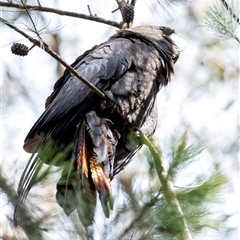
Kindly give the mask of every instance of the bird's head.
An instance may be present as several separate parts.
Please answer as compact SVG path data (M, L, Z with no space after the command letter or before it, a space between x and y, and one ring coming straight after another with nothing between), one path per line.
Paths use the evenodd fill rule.
M186 43L183 39L178 36L174 29L168 28L170 27L158 26L138 26L140 27L135 27L128 29L127 30L139 36L141 36L145 39L146 39L151 43L158 47L157 48L166 53L171 57L171 55L179 55L180 52L186 47ZM177 56L173 56L174 60Z
M117 34L112 37L116 36L119 37L119 36L124 37L136 38L148 44L153 46L159 51L160 55L164 60L169 62L170 61L174 64L177 60L179 57L181 51L185 48L186 44L184 40L178 36L174 29L168 28L170 27L158 26L137 26L139 27L134 27L127 29L120 30Z

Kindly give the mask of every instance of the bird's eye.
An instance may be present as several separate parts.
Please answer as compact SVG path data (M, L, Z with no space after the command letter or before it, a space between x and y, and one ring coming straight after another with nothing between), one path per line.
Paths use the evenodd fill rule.
M159 27L159 30L163 31L164 29L164 27Z

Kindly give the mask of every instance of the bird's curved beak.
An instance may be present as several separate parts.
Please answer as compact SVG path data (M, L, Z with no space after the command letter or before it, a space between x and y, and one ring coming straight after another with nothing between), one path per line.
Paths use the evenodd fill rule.
M170 35L170 37L174 43L177 47L179 52L185 49L186 45L186 42L175 33L174 33Z

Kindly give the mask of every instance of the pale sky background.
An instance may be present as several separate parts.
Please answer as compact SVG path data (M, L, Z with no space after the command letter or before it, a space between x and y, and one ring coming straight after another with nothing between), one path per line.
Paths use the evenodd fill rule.
M221 162L220 166L229 177L233 192L223 210L230 214L235 211L238 206L239 195L238 172L237 155L227 153L230 146L238 138L239 84L236 80L237 76L232 75L234 67L239 66L239 44L233 40L221 40L221 48L213 47L211 53L200 47L199 42L207 42L211 39L219 39L204 25L203 8L213 1L194 1L194 11L199 13L199 24L194 27L192 22L185 18L185 8L191 1L185 5L175 5L170 15L162 10L158 11L150 8L153 1L146 1L138 0L135 10L136 11L134 26L143 25L160 25L172 27L187 43L187 47L182 53L177 63L172 81L166 88L162 89L158 97L159 113L159 122L156 134L159 138L161 143L178 129L181 133L190 128L190 140L194 133L207 141L208 150L211 154L206 153L201 159L198 170L205 171L216 161ZM0 38L0 50L1 58L0 71L4 73L4 68L10 65L13 76L21 78L28 87L28 91L33 102L27 103L23 98L19 97L7 100L13 103L2 108L1 155L3 171L8 171L10 175L14 175L14 161L21 162L24 167L30 155L24 152L22 148L24 139L33 124L44 110L45 99L51 93L54 82L58 79L55 72L56 64L52 58L36 46L27 57L18 57L12 54L10 50L11 44L17 40L31 47L31 43L25 40L21 41L23 37L6 27L1 27ZM49 22L44 24L39 20L37 27L40 29L48 24L48 31L58 30L64 38L64 43L60 47L61 57L71 64L82 52L108 39L116 30L115 28L102 24L89 21L45 13ZM94 0L90 1L85 0L79 1L70 0L66 1L52 1L41 0L41 5L88 14L87 5L90 5L92 13L105 18L117 21L121 19L119 12L111 13L118 5L113 1ZM205 59L216 68L214 60L221 66L229 66L223 71L228 83L216 84L216 80L209 81L204 93L201 88L209 77L209 73L203 67L195 68L199 58ZM3 79L1 74L3 97L5 101L5 92L14 95L17 85L7 79ZM51 35L45 34L43 38L51 47ZM11 19L14 13L1 13L6 19ZM229 224L235 227L239 219L233 218ZM223 111L232 100L233 104L228 110ZM193 81L191 86L190 69L195 69L192 73ZM185 184L187 179L179 179L179 184ZM29 1L29 4L36 4L37 1ZM29 105L35 105L34 111ZM19 22L18 26L24 27ZM10 165L13 169L9 172ZM187 31L195 31L190 33Z

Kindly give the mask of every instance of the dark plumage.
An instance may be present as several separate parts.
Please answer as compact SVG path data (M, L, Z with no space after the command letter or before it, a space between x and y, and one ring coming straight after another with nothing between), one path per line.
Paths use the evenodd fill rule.
M29 132L24 143L24 149L31 153L39 152L50 141L55 146L61 146L61 150L65 146L69 146L64 160L53 163L49 157L41 156L41 160L48 164L64 166L63 174L57 185L56 199L68 216L76 208L82 221L86 225L90 225L93 220L97 191L106 216L110 215L109 210L112 206L110 182L118 172L122 170L140 147L129 140L130 130L142 128L149 137L155 130L157 119L157 111L153 111L158 91L169 83L171 75L174 71L174 64L178 59L181 46L172 37L175 31L165 27L143 26L119 31L107 41L83 53L72 65L78 72L92 83L106 95L110 100L102 100L95 92L66 70L63 75L55 84L53 93L46 99L46 109ZM20 198L28 192L31 186L28 180L34 168L26 168L20 183L19 192ZM39 161L36 157L35 162Z

